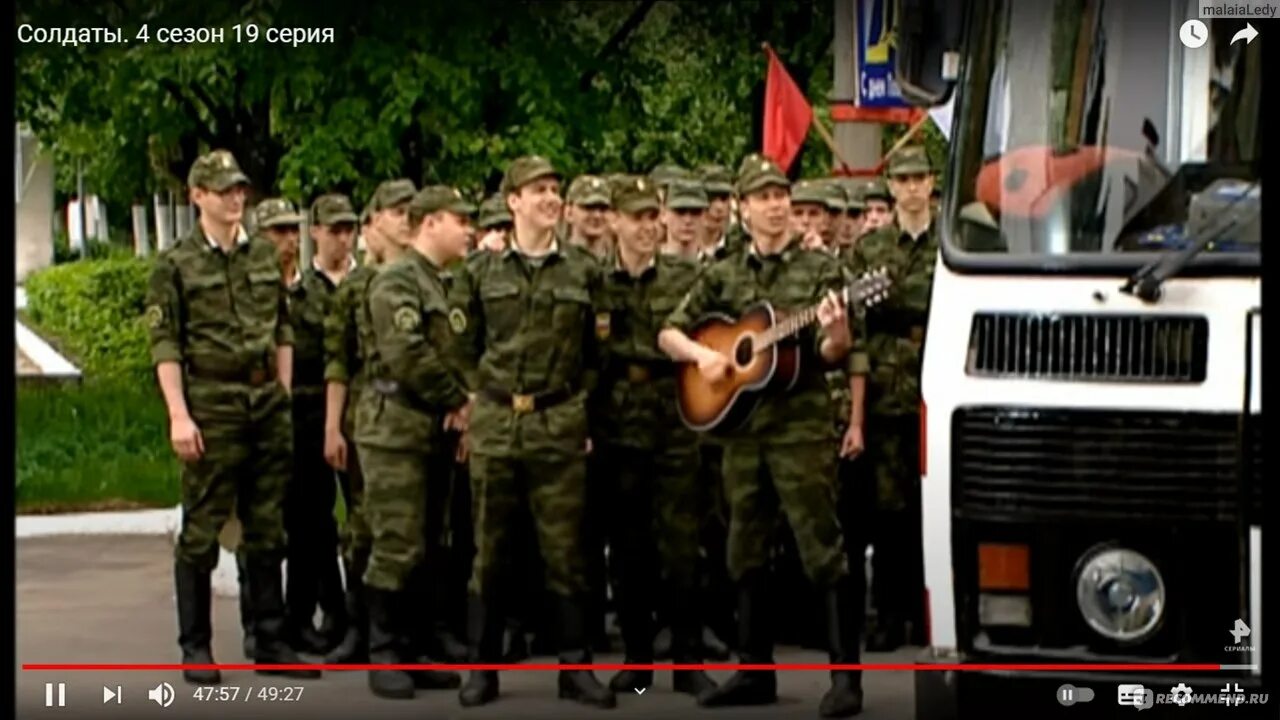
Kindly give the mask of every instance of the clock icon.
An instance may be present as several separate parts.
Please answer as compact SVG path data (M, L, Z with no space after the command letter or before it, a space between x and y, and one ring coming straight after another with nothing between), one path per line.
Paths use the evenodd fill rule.
M1180 28L1179 35L1181 41L1187 48L1196 49L1205 45L1209 37L1209 32L1207 26L1203 21L1197 19L1193 19L1185 22Z

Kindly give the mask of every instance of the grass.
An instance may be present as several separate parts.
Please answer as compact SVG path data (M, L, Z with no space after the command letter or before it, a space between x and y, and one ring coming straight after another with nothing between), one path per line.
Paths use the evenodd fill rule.
M85 379L80 385L17 384L16 442L16 504L18 513L37 513L174 506L179 501L178 464L168 445L166 411L150 378Z

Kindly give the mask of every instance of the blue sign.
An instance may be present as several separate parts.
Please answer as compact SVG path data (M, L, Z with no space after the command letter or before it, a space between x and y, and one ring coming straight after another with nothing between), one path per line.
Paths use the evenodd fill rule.
M903 108L910 107L902 98L900 89L894 79L895 51L894 43L897 11L897 0L852 0L855 7L855 50L859 81L858 106L872 108Z

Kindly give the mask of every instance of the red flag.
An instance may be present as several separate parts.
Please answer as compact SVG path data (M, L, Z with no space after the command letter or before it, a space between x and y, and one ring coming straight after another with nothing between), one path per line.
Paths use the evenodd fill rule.
M772 49L766 45L765 50L768 56L768 67L764 105L763 153L779 165L784 171L788 171L804 142L813 118L812 109L800 88L796 84Z

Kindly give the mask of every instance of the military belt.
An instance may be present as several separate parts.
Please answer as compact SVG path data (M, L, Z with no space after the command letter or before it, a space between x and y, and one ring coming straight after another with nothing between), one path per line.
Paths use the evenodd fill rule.
M541 411L567 401L574 396L574 391L566 387L561 389L535 394L514 394L501 390L490 388L482 389L478 395L491 402L508 406L517 414L526 414Z
M270 361L255 365L222 365L214 363L203 363L194 359L187 362L187 373L190 377L212 381L245 384L255 387L265 385L276 380L275 363Z
M408 391L402 384L395 380L383 378L374 378L369 381L367 387L383 396L396 398L409 407L427 414L440 414L444 409L429 405L417 395Z

